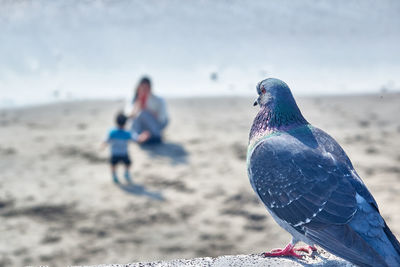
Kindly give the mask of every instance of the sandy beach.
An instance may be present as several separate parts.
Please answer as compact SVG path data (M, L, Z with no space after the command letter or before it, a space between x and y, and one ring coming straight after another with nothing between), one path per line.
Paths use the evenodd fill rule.
M88 101L52 104L18 109L0 110L0 266L47 265L54 266L117 263L238 254L260 253L286 244L290 237L270 217L251 189L246 172L246 153L249 130L258 108L252 106L253 98L219 98L168 99L168 104L171 120L163 145L142 147L132 143L130 151L133 162L132 175L135 185L116 186L111 179L108 163L108 151L100 151L100 144L113 124L114 114L125 105L122 101ZM397 237L400 236L400 95L384 93L371 95L304 97L297 100L303 114L310 123L326 131L340 143L348 154L358 172L378 202L382 214Z

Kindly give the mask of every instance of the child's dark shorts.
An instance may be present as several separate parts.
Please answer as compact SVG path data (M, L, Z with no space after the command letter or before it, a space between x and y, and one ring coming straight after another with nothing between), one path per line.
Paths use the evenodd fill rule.
M131 161L128 155L113 155L112 157L111 155L110 161L111 165L115 166L116 165L121 162L128 166L131 165Z

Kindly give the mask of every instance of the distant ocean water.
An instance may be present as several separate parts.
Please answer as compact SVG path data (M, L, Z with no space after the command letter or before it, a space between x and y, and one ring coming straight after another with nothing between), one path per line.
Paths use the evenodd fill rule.
M161 1L73 1L22 1L0 1L0 106L17 106L62 100L101 98L119 98L129 96L140 76L146 74L153 78L155 92L168 97L223 95L255 95L255 84L265 77L276 77L285 80L296 94L336 94L377 92L381 90L400 90L400 51L398 47L400 40L400 1L348 1L344 2L311 0L303 1L185 1L181 0Z

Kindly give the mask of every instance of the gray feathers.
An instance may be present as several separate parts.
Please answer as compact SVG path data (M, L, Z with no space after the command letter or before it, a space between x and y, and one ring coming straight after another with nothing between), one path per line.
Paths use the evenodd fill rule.
M300 239L310 245L317 244L334 254L360 266L400 266L400 244L387 226L380 214L376 202L354 169L348 157L338 143L326 133L308 124L301 114L286 84L274 79L268 79L261 82L257 88L259 95L258 102L262 107L251 128L247 163L250 182L254 190L277 222L294 236L296 240Z
M249 168L252 174L251 179L253 187L266 206L280 218L295 227L299 226L312 220L320 222L345 223L355 214L357 204L355 197L356 192L349 182L345 177L352 175L344 164L336 161L334 156L330 152L317 150L311 147L317 144L311 131L306 125L289 134L285 133L271 137L258 145L253 152ZM303 140L296 138L300 134L306 134L307 132L310 138Z

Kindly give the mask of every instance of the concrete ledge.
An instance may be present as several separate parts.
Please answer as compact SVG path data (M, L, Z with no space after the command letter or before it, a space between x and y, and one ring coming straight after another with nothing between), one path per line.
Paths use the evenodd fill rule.
M186 259L182 259L167 261L143 262L142 263L98 265L96 267L174 267L178 266L221 267L244 267L242 266L259 267L265 266L274 267L282 267L305 266L344 267L352 267L355 266L342 259L336 257L324 251L319 250L318 252L313 252L313 254L304 256L301 260L287 257L283 258L264 258L258 254L244 255L221 256L216 258L207 257L203 258Z

